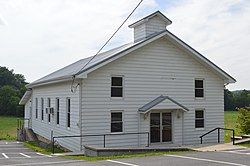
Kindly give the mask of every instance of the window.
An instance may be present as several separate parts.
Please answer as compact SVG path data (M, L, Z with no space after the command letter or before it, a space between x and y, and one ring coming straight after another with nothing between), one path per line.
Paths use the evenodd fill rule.
M111 112L111 132L123 132L123 123L122 112Z
M47 107L50 108L51 106L51 102L50 98L47 98ZM48 121L50 124L51 119L51 115L48 111Z
M195 128L204 128L204 110L195 110Z
M69 129L70 125L70 113L71 109L70 111L71 107L71 103L70 98L67 98L66 100L67 106L67 110L66 108L67 114L66 118L67 116L66 122L67 120L67 126Z
M44 118L44 100L45 99L41 98L41 119L43 122Z
M123 97L123 77L112 77L111 80L111 97Z
M36 110L35 115L36 120L38 117L38 100L39 99L35 98L35 112Z
M56 124L59 124L59 107L60 105L59 98L56 98Z
M204 80L200 79L196 79L195 82L195 97L199 98L203 98L204 96Z

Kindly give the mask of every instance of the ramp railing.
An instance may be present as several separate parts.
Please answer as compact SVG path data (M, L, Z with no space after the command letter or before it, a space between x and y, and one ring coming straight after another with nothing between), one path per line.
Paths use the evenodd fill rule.
M55 151L55 140L66 138L78 138L95 137L102 137L103 139L103 146L105 149L106 145L106 137L109 136L127 135L143 135L143 134L147 135L147 143L146 147L149 147L149 132L142 132L128 133L124 133L110 134L112 133L106 134L101 134L85 135L71 135L57 136L53 136L53 132L51 132L51 136L52 150L53 155Z
M232 131L233 135L233 139L232 142L233 140L233 145L235 145L235 133L234 129L224 128L219 127L215 128L204 134L200 136L201 141L201 145L203 142L203 137L217 130L218 134L217 136L218 138L218 143L220 143L220 130L225 130Z

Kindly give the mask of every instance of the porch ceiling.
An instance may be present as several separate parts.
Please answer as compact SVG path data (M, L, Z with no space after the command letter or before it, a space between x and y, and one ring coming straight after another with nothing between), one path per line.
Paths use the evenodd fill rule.
M166 96L162 95L158 97L151 101L147 103L143 106L138 109L138 110L140 113L144 113L144 114L148 112L154 107L162 102L167 99L168 100L173 103L177 106L178 106L178 109L181 109L185 111L189 111L189 109L181 104L175 100L168 96Z

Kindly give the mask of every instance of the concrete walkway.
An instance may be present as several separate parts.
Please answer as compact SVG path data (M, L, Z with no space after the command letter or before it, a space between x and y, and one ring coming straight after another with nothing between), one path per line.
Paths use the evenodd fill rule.
M236 150L244 149L247 147L245 147L234 145L231 143L224 143L226 144L221 144L211 145L200 147L192 148L193 150L205 152L214 151L221 151Z

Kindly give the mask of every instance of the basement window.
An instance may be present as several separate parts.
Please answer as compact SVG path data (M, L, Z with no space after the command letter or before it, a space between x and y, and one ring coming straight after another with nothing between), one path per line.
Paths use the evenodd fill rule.
M195 128L204 128L204 110L195 110Z
M204 98L204 80L202 79L195 79L195 97L198 98Z
M123 97L123 77L122 77L114 76L116 77L111 77L111 97Z
M122 132L123 132L123 121L122 112L111 112L111 133Z

